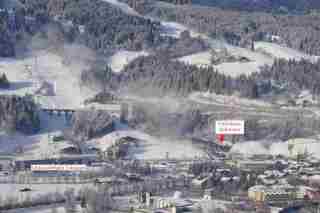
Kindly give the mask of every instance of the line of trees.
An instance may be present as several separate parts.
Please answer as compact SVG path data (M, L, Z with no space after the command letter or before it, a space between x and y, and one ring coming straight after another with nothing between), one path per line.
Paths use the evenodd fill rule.
M296 91L306 90L310 91L314 98L318 97L320 94L320 72L319 74L320 66L320 60L314 63L307 60L299 60L301 61L292 60L278 59L270 66L266 66L262 67L260 72L253 74L253 78L257 81L261 82L265 82L272 81L272 85L280 85L284 89L289 92L291 91L292 93Z
M157 91L161 94L166 94L173 93L181 95L187 95L193 92L205 92L207 91L218 94L233 95L255 99L262 97L267 94L278 93L280 87L283 92L293 95L302 90L308 90L316 99L320 94L320 61L313 63L307 60L302 60L298 61L294 60L277 59L271 66L267 66L261 67L259 71L250 75L241 75L237 77L231 77L221 73L210 66L202 67L186 64L182 62L171 60L165 52L160 54L138 57L126 66L121 73L117 74L111 73L109 79L95 78L102 84L106 84L113 88L123 88L128 87L133 91L137 91L141 92L144 87L146 92L150 92L150 95L155 95ZM104 71L96 69L88 72L97 76Z
M139 57L126 66L120 74L115 74L105 83L113 85L115 87L123 88L128 87L134 90L141 90L146 87L146 91L151 88L158 90L163 94L172 92L181 95L186 95L196 91L209 91L213 93L230 95L239 92L240 96L254 98L258 98L258 88L256 83L253 78L245 75L242 75L236 78L233 78L220 73L212 67L199 67L174 60L170 60L165 52L158 55L146 56ZM153 92L155 90L149 90Z

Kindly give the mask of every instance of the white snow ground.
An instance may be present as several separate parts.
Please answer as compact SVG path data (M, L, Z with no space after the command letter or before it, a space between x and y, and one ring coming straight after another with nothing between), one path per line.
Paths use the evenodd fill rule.
M261 141L253 141L234 144L230 152L237 153L241 153L248 156L256 154L262 154L281 155L289 157L290 153L288 149L288 144L289 142L293 142L295 144L292 150L292 154L295 156L298 153L304 153L305 149L312 157L320 159L320 142L317 141L319 140L313 139L302 138L298 138L283 142L273 142L268 149Z
M247 109L254 107L271 107L271 104L260 100L254 100L243 98L233 95L232 96L218 95L214 93L206 92L194 92L189 95L189 100L199 103L213 105L218 105L222 106L227 105L231 105L235 108L245 107Z
M299 60L304 59L309 60L313 62L320 58L319 56L316 56L308 55L300 51L274 43L266 42L255 42L255 47L259 52L259 49L276 58L283 58L288 60L291 59Z
M268 56L261 53L251 51L247 49L233 46L225 44L225 46L231 55L242 56L247 57L251 62L238 62L222 63L218 65L213 66L215 68L220 72L232 76L238 76L242 74L248 75L259 70L259 67L272 64L273 60L272 58ZM211 66L210 57L210 51L202 52L182 57L177 60L190 64L200 66Z
M1 198L6 198L9 196L14 197L20 200L24 200L28 195L31 198L35 199L48 194L51 193L53 194L57 192L63 194L66 190L70 189L74 189L76 194L77 193L83 188L90 186L92 186L92 184L0 184L0 189L1 187L0 194ZM20 192L19 190L23 189L24 188L29 188L33 190L29 192Z
M108 63L111 68L113 72L118 73L128 64L135 59L140 56L146 56L149 54L145 51L131 51L121 50L119 51L108 59Z
M123 11L124 12L131 15L140 16L135 10L125 3L120 2L117 0L104 0L102 1L107 2L117 7Z
M81 87L79 78L80 70L87 67L80 60L78 64L66 65L62 63L63 58L47 51L40 51L21 59L16 59L0 58L0 73L5 73L10 81L13 85L9 90L0 90L0 94L14 94L18 95L33 94L38 88L42 81L47 81L56 85L56 95L51 97L41 96L35 96L36 102L45 108L81 108L83 101L94 94L94 91ZM61 133L62 130L65 129L67 124L63 116L59 117L57 115L51 116L45 113L41 113L40 116L42 128L41 132L32 136L27 136L16 134L14 136L0 135L0 153L13 153L19 147L23 147L24 153L18 156L25 159L43 158L56 153L61 149L69 145L65 143L59 143L56 145L50 145L48 141L48 133L52 135ZM34 55L38 55L36 61Z
M237 143L233 145L230 151L232 153L238 153L242 154L246 156L250 156L254 154L267 154L269 153L268 149L263 146L261 142L260 143L255 141L251 141L249 142Z
M5 211L5 213L50 213L55 212L51 209L56 209L55 213L66 213L64 206L60 205L54 206L56 205L49 205L47 206L34 207L28 208L21 208L9 210ZM79 213L81 212L80 209L77 209Z
M193 37L202 37L206 38L208 37L202 34L192 30L184 25L176 22L165 21L161 21L160 19L160 21L162 28L163 31L161 35L166 36L178 38L180 37L181 32L188 30L190 32L190 36ZM153 19L156 20L158 19Z
M256 42L255 45L256 49L261 50L254 52L244 48L237 47L227 44L223 41L219 41L211 39L204 34L195 31L182 24L175 22L162 21L160 20L163 31L162 35L167 36L176 37L176 38L180 37L180 33L186 30L189 30L192 37L200 37L208 41L214 49L220 46L224 46L233 55L244 56L250 59L252 61L244 63L238 62L228 63L224 63L214 66L219 71L227 75L234 76L238 76L242 74L248 75L254 72L259 71L259 67L272 64L275 58L282 58L299 60L303 58L314 61L320 57L318 56L310 56L296 50L276 44L268 42ZM191 64L202 66L210 66L210 51L205 51L180 58L179 60ZM115 0L103 0L118 7L128 14L135 15L139 15L137 11L136 11L128 5ZM115 62L114 69L116 73L126 64L126 59L121 57L126 53L121 53L114 55L115 59L122 58L120 62ZM157 20L157 19L150 17L144 17L148 19Z
M71 67L63 64L63 58L47 51L38 51L31 56L21 59L16 59L0 58L0 73L5 73L7 76L10 82L13 82L13 86L8 90L0 90L0 94L16 94L18 95L33 94L38 88L43 81L47 81L55 85L56 95L52 97L38 96L37 101L44 107L53 108L51 107L60 108L79 108L85 99L94 94L94 91L91 91L81 86L80 81L80 70L85 68L85 64L75 67ZM36 60L35 54L37 56Z
M22 208L5 211L5 213L54 213L52 212L61 213L67 213L67 212L64 206L60 205L54 206L56 205L49 205L47 206L34 207L28 208ZM79 204L76 208L76 212L74 213L81 213L83 212ZM55 209L55 211L52 210Z
M55 115L51 116L45 113L41 113L41 120L42 128L40 132L34 135L26 136L18 133L11 135L0 134L0 154L12 154L16 155L16 159L44 159L50 157L59 157L59 151L64 148L71 146L66 141L54 143L48 138L56 135L60 135L67 126L67 124L63 116L59 116ZM23 153L15 153L19 148L23 148Z
M100 149L105 150L113 144L119 138L128 136L136 138L142 141L139 143L138 147L131 147L129 156L130 154L133 158L142 159L155 159L166 158L166 153L168 152L170 158L178 158L176 159L199 157L204 155L203 151L197 148L192 145L191 141L185 140L174 141L170 139L166 138L159 138L151 136L145 133L133 130L125 130L121 131L116 131L109 134L99 139L92 140L87 144Z
M292 59L299 60L304 59L309 60L313 62L320 58L319 56L313 56L305 54L302 52L283 46L274 43L266 42L256 42L256 47L257 51L252 51L248 49L234 46L227 44L222 41L216 41L209 39L211 42L213 48L221 46L225 47L231 55L248 57L247 58L251 61L242 63L240 62L222 63L218 65L213 66L219 71L227 75L233 76L237 76L243 74L249 75L251 73L259 71L259 67L266 65L271 65L276 58ZM210 50L186 56L179 58L178 60L189 64L201 66L212 66L210 60Z

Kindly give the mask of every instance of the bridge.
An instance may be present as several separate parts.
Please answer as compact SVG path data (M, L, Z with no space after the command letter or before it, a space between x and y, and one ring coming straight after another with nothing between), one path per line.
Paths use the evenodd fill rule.
M105 111L111 114L111 116L119 116L123 120L128 120L130 115L131 108L129 104L122 103L120 104L112 104L96 105L92 105L84 107L74 108L45 108L47 107L40 108L41 111L50 114L48 115L53 115L64 116L67 118L68 116L72 116L75 112L80 111L94 111L98 110Z
M64 108L60 109L56 108L41 108L41 111L48 113L50 115L57 114L58 116L63 115L68 116L66 115L71 115L77 111L74 109L68 109Z

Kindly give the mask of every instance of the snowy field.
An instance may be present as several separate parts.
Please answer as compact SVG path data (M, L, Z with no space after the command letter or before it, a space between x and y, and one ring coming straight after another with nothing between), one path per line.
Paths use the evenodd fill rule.
M294 144L294 146L292 150L292 155L296 155L299 153L303 153L306 151L311 154L309 155L311 156L320 159L320 143L318 140L314 139L300 138L296 138L298 139L294 139L284 142L275 142L270 145L267 145L262 142L253 141L234 144L230 152L237 153L241 153L248 156L256 154L262 154L281 155L289 157L290 153L288 147L289 142Z
M214 93L206 92L195 92L190 94L188 98L192 101L198 103L212 105L217 105L222 106L227 105L231 105L235 108L239 108L244 107L247 109L259 107L271 107L272 105L263 101L259 100L255 100L243 98L234 95L230 96L220 95Z
M272 58L268 56L261 53L251 51L247 49L233 46L225 44L225 46L230 54L236 56L240 56L247 57L251 62L238 62L222 63L218 65L212 66L220 72L232 76L238 76L242 74L248 75L259 70L259 66L260 67L267 64L268 65L272 64L273 60ZM210 57L211 59L210 51L206 51L204 52L198 53L182 57L177 60L190 64L201 66L211 66Z
M124 12L130 15L139 16L140 16L135 10L128 5L117 0L101 0L108 3L120 9Z
M62 194L63 195L66 190L70 189L74 189L76 194L77 193L82 189L86 187L92 186L92 184L0 184L0 189L1 187L0 194L1 198L5 198L9 196L14 197L21 201L26 199L28 197L35 199L39 198L45 195L52 194L56 193L57 192ZM33 190L29 192L21 192L18 190L20 190L25 188L29 188Z
M42 206L38 207L24 208L15 209L4 211L6 213L52 213L55 212L51 209L56 209L55 213L66 213L65 208L65 207L59 204L56 205L52 204L54 205ZM80 209L77 209L79 213L81 212Z
M255 47L258 51L261 50L270 55L276 58L283 58L288 60L291 59L299 60L304 59L309 60L313 62L320 58L319 56L312 56L291 48L279 45L279 44L267 42L255 42Z
M44 107L53 108L79 108L85 99L93 95L95 92L82 87L80 83L80 71L86 67L80 63L75 66L70 66L63 64L63 58L47 51L40 51L21 59L16 59L0 58L0 73L5 73L10 81L14 85L8 90L0 90L0 94L16 94L18 95L33 94L45 80L55 86L55 96L39 96L35 99Z
M0 94L14 94L18 95L33 94L38 89L42 82L46 81L56 86L54 96L45 96L37 95L34 100L44 108L71 108L76 109L81 108L83 101L87 98L92 96L95 92L86 88L82 87L79 78L80 70L86 68L80 60L78 64L64 65L62 57L47 51L40 51L21 59L16 59L0 58L0 73L5 73L12 84L11 89L1 89ZM67 126L67 122L64 116L58 116L56 115L50 116L46 113L40 113L41 124L42 126L41 130L38 134L30 136L15 134L11 136L0 134L0 153L14 153L17 148L22 147L24 153L19 154L19 158L27 159L40 158L40 159L55 155L59 152L60 149L64 148L69 145L65 143L58 143L54 146L48 142L48 137L54 135L60 134Z
M153 159L166 158L166 154L168 153L170 158L178 158L176 159L199 157L204 155L204 152L200 149L192 145L191 141L186 140L182 140L176 141L166 138L160 138L151 136L145 133L133 130L122 130L113 132L101 138L95 140L91 140L87 145L93 146L102 150L105 150L113 144L119 138L128 136L136 138L142 141L138 143L138 147L131 147L129 155L133 158L140 159Z
M108 63L111 68L113 72L117 73L121 72L122 69L133 60L140 56L147 56L148 54L147 52L143 51L129 51L121 50L119 51L108 59Z
M180 37L180 33L186 30L189 30L184 25L174 22L161 22L162 29L163 31L162 35L164 36L168 36L178 38Z
M206 37L206 36L202 34L192 30L182 24L176 22L160 21L161 23L162 31L163 31L161 35L166 36L172 37L179 38L181 33L184 31L188 30L190 32L190 36L195 38L200 37ZM155 20L157 20L156 18Z
M227 75L234 76L238 76L242 74L248 75L254 72L257 72L261 66L266 65L271 65L275 58L293 59L298 60L304 59L309 60L313 62L320 58L318 56L310 56L296 50L276 44L268 42L256 42L256 47L257 51L252 51L248 49L234 46L227 44L222 41L216 41L209 39L211 44L212 48L218 48L225 47L231 55L247 57L251 62L238 62L222 63L218 65L213 66L219 71ZM186 56L179 58L178 60L189 64L201 66L211 66L210 57L210 50Z
M67 124L63 116L56 116L58 115L50 116L45 113L41 113L41 120L42 128L38 134L28 136L24 135L18 133L11 135L0 134L0 154L16 154L16 159L44 159L50 157L58 157L60 150L71 145L66 142L57 142L55 143L51 142L54 135L60 135L67 126ZM18 154L15 152L20 148L22 148L23 152Z

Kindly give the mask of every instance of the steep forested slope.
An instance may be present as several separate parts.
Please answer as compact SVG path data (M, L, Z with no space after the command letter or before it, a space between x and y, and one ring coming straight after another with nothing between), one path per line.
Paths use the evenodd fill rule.
M128 14L119 8L107 2L100 0L93 0L89 1L85 0L27 0L20 0L21 6L12 11L6 8L0 12L0 47L2 47L0 53L3 56L13 56L18 42L22 43L27 47L30 43L30 39L37 33L46 39L50 39L48 31L52 30L52 23L56 25L54 31L60 31L54 35L56 40L62 42L75 42L83 44L90 48L96 50L100 53L107 54L120 49L132 50L136 51L144 49L170 49L173 56L179 56L200 51L206 48L204 42L199 39L189 38L180 43L178 39L167 37L162 35L163 30L159 22L142 17Z
M182 23L197 31L205 33L213 37L224 39L230 43L241 46L250 47L252 40L271 40L273 36L277 36L277 42L283 43L290 47L303 51L309 54L320 55L320 30L319 26L320 20L320 15L316 13L305 15L274 15L269 13L257 12L250 12L226 10L213 7L205 7L185 5L183 6L176 6L168 4L158 3L148 0L142 2L138 2L134 0L126 0L130 5L134 6L140 13L149 15L163 19Z

